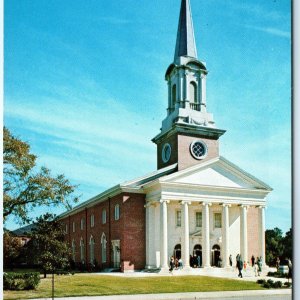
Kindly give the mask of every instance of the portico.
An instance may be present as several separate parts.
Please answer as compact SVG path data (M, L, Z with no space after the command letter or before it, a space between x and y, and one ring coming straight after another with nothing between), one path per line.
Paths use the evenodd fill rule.
M238 168L233 172L233 165L222 157L209 161L202 165L198 165L161 178L143 186L147 194L146 217L146 238L148 242L146 246L147 260L146 264L148 268L159 268L163 271L168 270L170 257L175 255L174 249L176 245L181 245L181 257L183 261L183 268L187 271L190 267L190 255L193 255L193 250L196 245L200 245L202 250L201 264L202 268L210 268L215 264L212 253L213 247L217 245L221 251L222 267L229 267L229 255L235 258L237 254L241 254L243 260L249 262L251 256L262 257L263 261L265 256L264 243L264 218L265 196L269 193L269 188L260 182L255 183L252 176L247 178L247 174L243 172ZM248 243L248 223L255 232L259 241L259 249L254 252ZM248 216L248 210L255 211L259 210L258 219L253 223L253 213ZM201 182L204 177L206 178L206 182ZM154 217L159 215L159 220Z

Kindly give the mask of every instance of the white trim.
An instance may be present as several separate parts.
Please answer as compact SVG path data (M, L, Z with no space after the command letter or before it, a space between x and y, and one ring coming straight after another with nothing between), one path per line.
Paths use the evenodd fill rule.
M197 160L201 160L205 158L206 157L208 153L208 149L206 143L205 144L202 140L196 139L198 140L195 140L191 143L189 148L190 150L191 155ZM196 143L200 143L204 148L204 154L200 156L198 156L194 153L193 148Z

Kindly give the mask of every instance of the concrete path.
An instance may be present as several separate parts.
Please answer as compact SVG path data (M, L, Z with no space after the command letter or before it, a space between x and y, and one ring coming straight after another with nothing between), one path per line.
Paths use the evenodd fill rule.
M246 300L260 300L264 299L269 300L288 300L292 299L291 289L283 289L281 290L272 290L246 291L224 292L203 292L181 293L171 294L173 293L163 294L145 294L131 295L109 296L78 297L58 298L54 298L57 300L61 300L65 299L70 300L82 300L86 299L91 300L188 300L223 299ZM38 300L51 300L51 298L44 298L42 299L35 299Z

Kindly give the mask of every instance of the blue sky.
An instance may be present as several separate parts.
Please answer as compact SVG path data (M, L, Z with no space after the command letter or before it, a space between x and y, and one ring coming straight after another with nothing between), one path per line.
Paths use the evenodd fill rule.
M78 193L84 201L114 185L152 171L156 169L156 147L150 140L158 133L167 108L167 85L164 79L166 69L173 60L180 5L180 0L149 1L117 0L64 0L12 0L5 1L4 20L4 85L4 124L16 135L30 143L33 152L39 156L39 164L48 166L54 174L63 173L75 184L79 184ZM290 0L209 0L191 0L197 50L199 59L206 62L209 72L207 80L207 101L208 111L213 113L217 126L228 131L221 138L221 155L270 185L275 190L269 195L266 216L266 228L280 227L285 233L291 226L291 68ZM34 217L47 209L60 214L64 209L48 208L31 212ZM19 226L11 218L5 226L12 229Z

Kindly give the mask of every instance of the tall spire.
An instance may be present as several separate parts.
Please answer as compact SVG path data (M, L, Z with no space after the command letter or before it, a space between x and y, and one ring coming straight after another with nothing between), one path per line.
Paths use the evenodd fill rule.
M193 24L190 4L189 0L182 0L179 21L177 36L176 46L175 51L174 62L176 62L180 56L187 56L197 58L197 53L194 34Z

